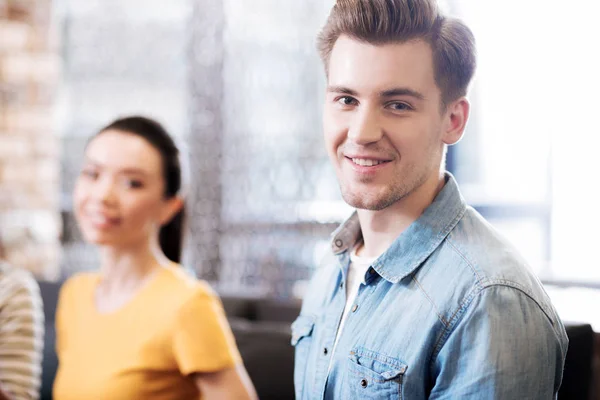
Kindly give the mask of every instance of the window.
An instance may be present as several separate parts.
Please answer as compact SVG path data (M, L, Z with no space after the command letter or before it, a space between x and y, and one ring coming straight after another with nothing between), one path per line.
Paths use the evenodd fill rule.
M594 2L576 0L568 4L538 0L528 1L481 2L474 0L456 0L451 2L454 13L462 17L473 30L478 43L479 65L476 79L470 95L473 108L465 139L452 150L450 164L468 201L477 208L518 247L543 279L600 283L600 270L593 251L597 236L593 229L600 221L600 213L595 206L594 161L600 140L596 115L600 60L595 57L593 39L599 32L594 16L600 11L600 6Z

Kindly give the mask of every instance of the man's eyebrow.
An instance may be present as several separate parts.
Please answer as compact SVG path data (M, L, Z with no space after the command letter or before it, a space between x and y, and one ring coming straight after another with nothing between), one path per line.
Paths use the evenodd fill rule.
M425 96L419 92L409 88L392 88L394 89L385 90L380 93L380 97L384 97L409 96L419 100L425 100Z
M328 92L337 93L341 93L353 96L357 96L357 92L349 88L341 86L328 86L327 89Z
M380 92L379 96L383 98L393 97L400 96L407 96L412 97L419 100L425 100L425 96L421 93L412 89L408 88L393 88ZM358 96L358 92L354 90L347 87L341 86L328 86L327 91L333 93L339 93L346 94L352 96Z

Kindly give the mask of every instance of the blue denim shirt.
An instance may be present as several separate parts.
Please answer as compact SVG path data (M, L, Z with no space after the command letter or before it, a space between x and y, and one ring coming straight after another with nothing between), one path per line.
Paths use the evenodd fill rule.
M333 233L332 252L316 272L308 288L300 315L292 326L292 343L295 347L295 387L297 399L550 399L555 397L560 385L568 341L564 327L542 286L521 257L476 211L466 205L452 176L447 173L445 186L426 210L371 266L346 321L334 354L331 352L346 299L344 285L350 250L360 236L360 228L356 213Z

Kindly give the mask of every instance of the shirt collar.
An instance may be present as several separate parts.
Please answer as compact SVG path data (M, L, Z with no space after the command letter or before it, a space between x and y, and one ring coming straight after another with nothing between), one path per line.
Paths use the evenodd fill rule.
M443 241L462 217L466 209L466 204L459 190L455 178L447 171L445 175L446 183L442 189L420 217L409 226L371 266L385 279L395 284L417 269ZM356 211L332 233L331 246L333 253L337 255L351 249L355 242L362 237L358 216Z

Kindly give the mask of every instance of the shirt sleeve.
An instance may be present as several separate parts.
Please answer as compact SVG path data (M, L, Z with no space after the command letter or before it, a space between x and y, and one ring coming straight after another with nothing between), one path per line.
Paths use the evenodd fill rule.
M494 286L485 289L476 295L435 358L432 366L433 370L434 385L429 399L494 399L498 400L523 399L548 399L555 398L561 382L567 343L566 335L559 321L551 319L530 296L514 288L505 286Z
M0 379L3 390L11 394L15 400L29 399L37 399L41 382L41 367L43 347L44 321L41 298L38 286L34 279L24 271L20 271L6 278L2 283L2 290L6 295L0 307Z
M234 338L227 320L220 300L215 293L199 290L192 298L187 301L177 314L173 336L173 352L181 373L185 375L203 372L214 372L232 367L241 362L241 358L237 349Z

